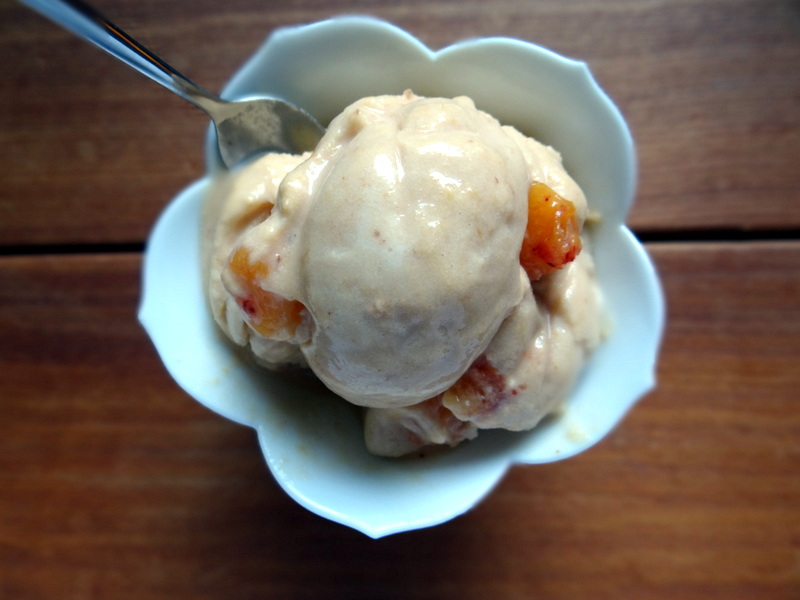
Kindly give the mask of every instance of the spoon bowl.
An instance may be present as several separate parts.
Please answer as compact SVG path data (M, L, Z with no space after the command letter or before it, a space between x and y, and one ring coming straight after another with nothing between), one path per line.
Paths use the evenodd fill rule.
M249 100L231 101L217 99L213 102L205 96L205 106L201 106L214 121L220 155L225 166L231 168L253 155L266 152L277 152L300 153L314 149L325 130L309 115L295 106L280 100L266 98Z

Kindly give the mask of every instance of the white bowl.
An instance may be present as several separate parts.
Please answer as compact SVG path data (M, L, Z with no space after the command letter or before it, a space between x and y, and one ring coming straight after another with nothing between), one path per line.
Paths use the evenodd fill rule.
M173 200L154 227L145 255L140 318L168 370L180 386L205 406L232 420L256 429L265 458L277 482L299 503L319 515L377 537L438 524L469 510L495 486L512 463L547 463L573 456L601 440L654 383L654 370L663 327L664 307L659 282L648 256L624 224L635 190L635 152L629 130L617 109L594 81L587 66L526 42L499 38L468 40L434 53L406 32L384 22L364 17L342 17L311 25L277 30L233 79L222 94L227 97L276 96L299 105L325 123L358 97L414 90L417 94L432 96L470 95L480 108L561 151L567 168L585 191L591 206L602 214L602 223L593 233L598 277L613 323L613 333L591 358L563 413L525 434L484 430L477 439L452 450L433 453L423 458L388 459L372 456L365 450L358 412L316 385L299 385L254 367L219 335L204 301L199 261L200 207L209 178L194 183ZM217 154L211 134L206 152L210 171L215 166Z

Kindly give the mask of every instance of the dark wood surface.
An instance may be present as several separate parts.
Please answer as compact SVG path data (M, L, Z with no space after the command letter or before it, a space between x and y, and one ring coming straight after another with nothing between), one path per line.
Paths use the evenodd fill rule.
M13 1L0 0L0 433L0 600L124 598L581 598L800 599L800 139L800 3L784 0L587 1L294 2L290 3L98 0L95 5L190 77L217 90L273 28L345 13L370 13L401 25L434 49L473 36L502 35L524 38L586 61L629 120L640 152L640 184L630 223L653 257L665 287L669 321L658 371L659 384L608 438L579 457L550 465L513 468L490 496L471 512L442 526L375 540L311 514L291 501L270 478L254 433L206 410L175 386L136 320L143 242L155 218L174 194L203 173L202 144L207 119L182 101Z

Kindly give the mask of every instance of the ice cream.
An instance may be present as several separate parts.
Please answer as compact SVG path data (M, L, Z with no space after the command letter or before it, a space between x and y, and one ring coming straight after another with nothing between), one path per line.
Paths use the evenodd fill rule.
M365 410L365 439L370 452L395 457L431 444L457 444L476 435L479 428L529 429L560 406L570 391L587 355L600 341L603 319L591 255L580 233L588 211L584 194L564 169L558 153L477 109L469 98L421 98L408 91L404 95L369 97L354 103L335 118L315 151L303 156L269 154L239 171L219 175L209 196L205 214L205 265L209 303L217 323L233 342L249 348L260 363L274 370L289 365L308 369L336 394Z

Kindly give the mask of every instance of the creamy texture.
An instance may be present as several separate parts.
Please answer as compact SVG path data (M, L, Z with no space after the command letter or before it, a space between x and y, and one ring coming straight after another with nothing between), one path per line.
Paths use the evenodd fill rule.
M286 175L301 163L308 155L267 154L239 171L222 173L217 177L207 198L203 212L203 244L202 248L203 270L208 299L214 318L224 333L235 343L242 346L249 345L256 359L266 366L277 366L290 363L305 365L305 361L297 345L283 340L273 340L257 335L247 325L243 314L235 299L224 286L222 276L232 249L241 235L262 222L271 214L278 192L279 185Z
M573 204L579 224L588 213L584 194L564 170L559 154L476 109L470 99L420 98L410 94L366 98L351 105L333 121L317 149L307 156L268 155L240 171L219 176L209 197L205 216L207 289L212 311L222 330L237 344L249 346L258 360L270 368L290 364L309 367L332 391L366 410L365 437L371 452L394 457L428 444L455 443L474 437L478 428L528 429L558 407L569 392L587 354L600 340L602 318L591 256L585 248L574 262L532 284L519 262L528 215L527 193L533 181L544 183ZM490 382L493 400L478 407L454 392L467 381ZM292 315L281 327L263 329L263 315Z

